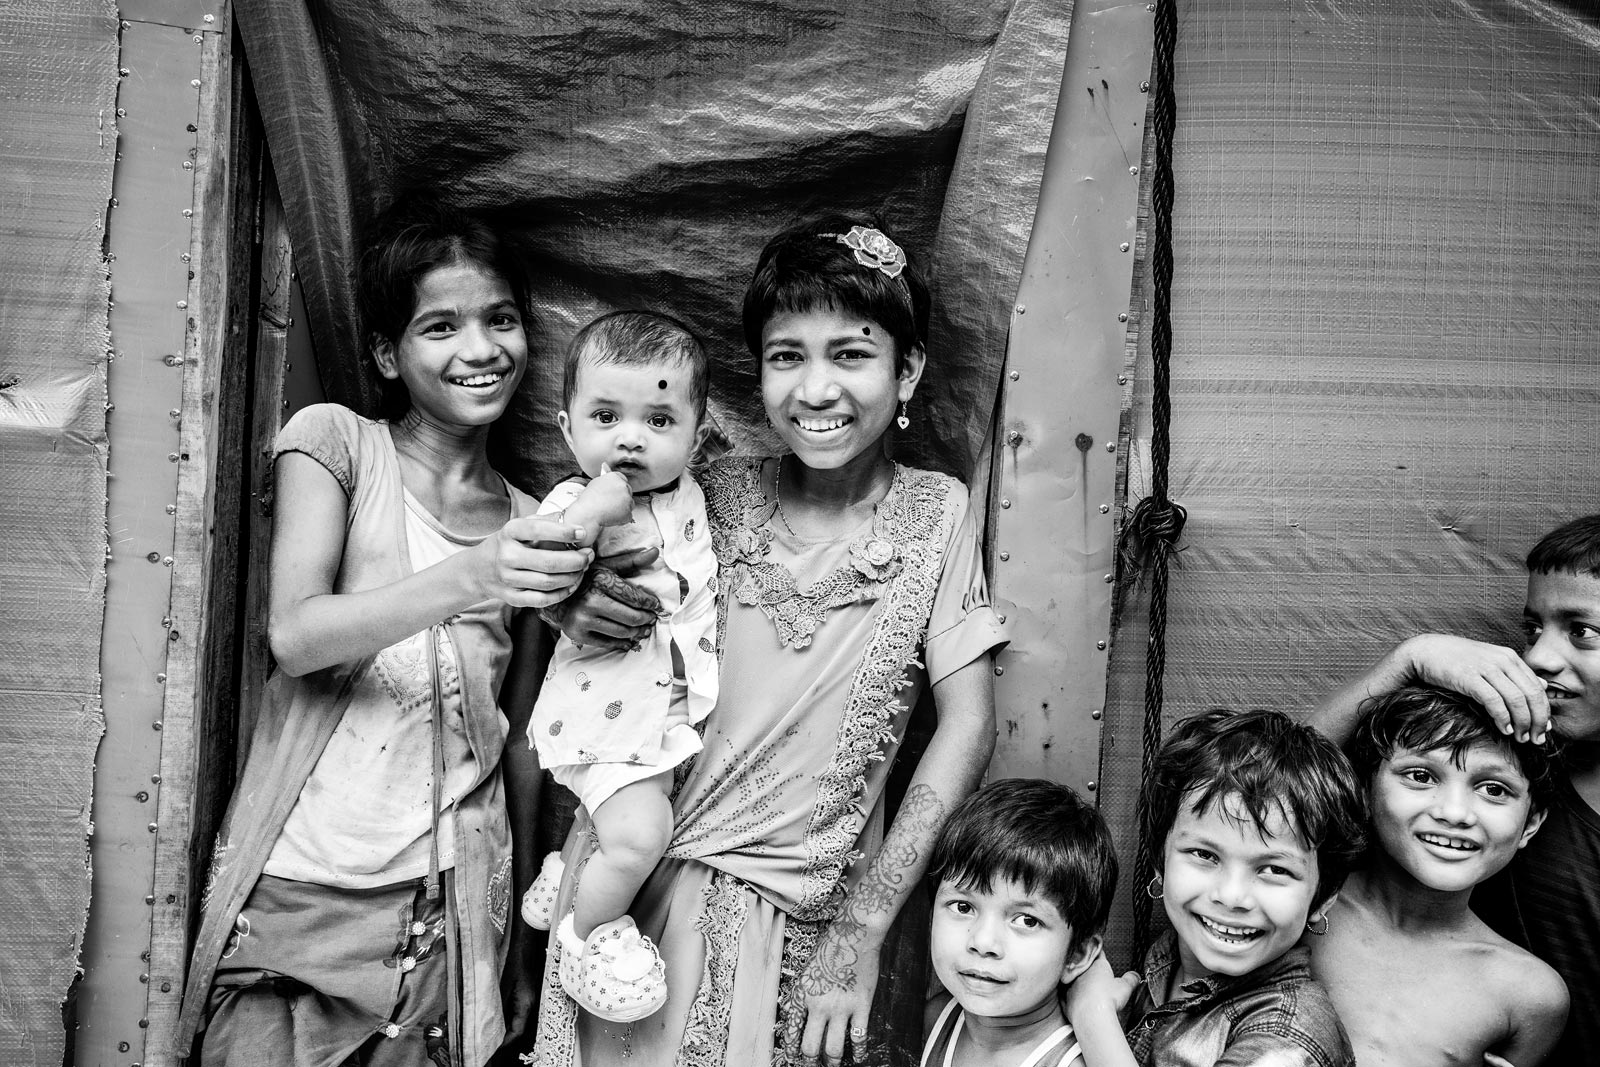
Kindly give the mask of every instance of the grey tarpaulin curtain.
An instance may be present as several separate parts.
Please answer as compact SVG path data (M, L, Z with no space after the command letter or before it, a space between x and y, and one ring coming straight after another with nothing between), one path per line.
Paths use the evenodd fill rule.
M738 300L764 239L805 214L836 208L879 216L931 267L936 301L929 379L914 405L907 459L967 475L988 422L1057 93L1072 4L1061 0L933 0L904 4L803 0L623 0L577 5L501 0L466 5L397 0L243 0L238 18L306 293L321 373L330 397L370 411L377 395L352 324L351 251L372 214L404 187L435 184L461 202L484 207L524 236L536 254L534 368L495 441L497 456L513 478L537 492L569 465L552 422L560 398L557 354L579 324L611 306L642 305L673 311L708 338L716 362L713 407L735 444L757 448L769 440L737 326Z

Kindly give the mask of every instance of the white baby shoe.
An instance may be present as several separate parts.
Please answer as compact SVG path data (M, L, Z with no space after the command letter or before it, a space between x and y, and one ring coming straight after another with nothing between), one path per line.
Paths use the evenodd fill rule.
M596 928L585 942L577 940L571 913L563 918L556 934L562 950L558 973L561 986L572 999L596 1017L615 1022L633 1022L651 1015L665 1004L668 994L663 961L652 941L640 933L631 917L625 916Z
M564 870L564 865L558 852L551 852L544 858L540 872L532 886L527 890L522 899L520 912L524 922L530 927L537 930L549 930L553 922L553 912Z

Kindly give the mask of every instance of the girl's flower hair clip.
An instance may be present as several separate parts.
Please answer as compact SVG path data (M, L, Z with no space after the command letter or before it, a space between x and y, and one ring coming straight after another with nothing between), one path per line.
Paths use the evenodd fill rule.
M852 227L847 234L822 233L817 236L826 239L832 239L852 249L856 262L879 271L891 279L899 278L907 264L907 259L902 248L880 230L858 225Z

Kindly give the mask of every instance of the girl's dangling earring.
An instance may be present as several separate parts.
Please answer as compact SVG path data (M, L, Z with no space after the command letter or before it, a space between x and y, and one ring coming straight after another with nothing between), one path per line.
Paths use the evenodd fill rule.
M1151 877L1145 888L1145 891L1148 897L1153 900L1158 900L1162 899L1164 892L1164 887L1161 874L1157 873Z
M1324 936L1328 933L1329 927L1329 917L1327 913L1323 913L1322 915L1313 917L1306 925L1308 932L1315 936Z
M907 429L911 423L907 412L907 401L902 401L899 415L896 420L898 427L902 430Z

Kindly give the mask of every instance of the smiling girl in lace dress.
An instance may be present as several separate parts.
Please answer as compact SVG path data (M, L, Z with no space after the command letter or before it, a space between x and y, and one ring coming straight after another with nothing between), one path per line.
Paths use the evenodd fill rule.
M766 459L726 458L702 479L719 570L720 697L704 726L704 747L676 789L672 843L630 910L640 927L661 945L670 993L666 1007L639 1023L612 1025L578 1010L547 973L534 1062L556 1065L786 1064L817 1056L867 1055L869 1016L884 933L925 870L935 835L952 808L977 785L993 747L992 654L1005 640L988 600L975 525L959 481L893 463L885 446L898 412L901 426L925 365L928 291L886 234L836 216L790 230L767 244L744 300L744 326L767 416L791 454ZM893 820L886 825L883 791L912 707L931 686L938 726ZM590 596L568 611L565 631L579 642L638 639L655 618ZM569 884L589 846L582 820L566 845Z

